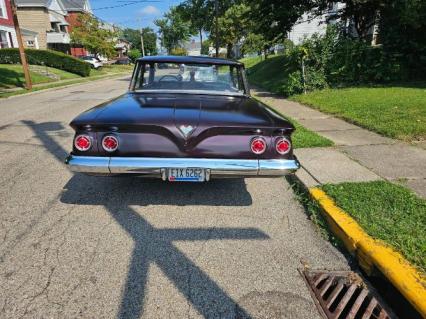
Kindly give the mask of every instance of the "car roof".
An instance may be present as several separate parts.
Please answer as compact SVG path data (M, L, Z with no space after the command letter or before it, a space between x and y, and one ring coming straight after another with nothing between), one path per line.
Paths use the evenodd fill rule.
M224 65L243 66L243 63L238 61L220 58L201 56L146 56L138 59L139 62L156 63L185 63L189 64L192 63L207 64Z

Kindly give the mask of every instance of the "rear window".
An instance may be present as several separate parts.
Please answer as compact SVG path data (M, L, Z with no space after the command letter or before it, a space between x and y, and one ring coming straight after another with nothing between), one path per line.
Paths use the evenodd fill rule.
M241 95L245 93L244 81L243 80L242 68L238 66L202 64L153 63L143 63L139 62L135 72L133 81L134 91L141 92L147 92L151 91L164 92L211 94L216 94Z

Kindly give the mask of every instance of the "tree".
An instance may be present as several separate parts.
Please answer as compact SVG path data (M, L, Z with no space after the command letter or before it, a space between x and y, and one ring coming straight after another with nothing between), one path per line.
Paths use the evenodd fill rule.
M193 32L192 31L190 23L184 20L180 11L176 7L172 7L164 16L164 18L155 20L154 23L158 26L162 44L167 50L169 53L175 48L181 47L183 42L188 40Z
M96 17L87 13L82 13L77 17L78 26L74 27L71 33L71 42L74 44L81 45L93 54L98 55L103 55L112 58L116 54L115 47L117 36L117 32L104 28Z
M239 42L247 35L249 30L251 26L251 20L249 17L250 7L242 3L240 4L236 4L227 9L223 15L223 16L218 19L219 29L219 43L227 47L227 57L232 57L233 55L232 51L234 44ZM216 36L215 32L210 34L210 38L214 43L216 40Z
M157 36L153 29L148 27L142 29L142 32L144 40L144 44L145 54L150 55L157 55ZM127 28L122 31L122 35L124 39L125 39L131 43L133 49L141 50L141 35L140 30L131 28Z
M143 55L142 54L140 50L136 48L134 48L130 50L129 49L128 56L130 58L132 62L134 62L139 58Z
M276 43L277 41L281 42L286 38L287 34L292 28L298 19L305 13L313 9L316 5L315 0L247 0L250 6L251 6L250 15L251 20L256 22L253 25L254 33L262 35L264 39L268 41L272 44Z
M386 0L345 0L340 2L341 4L339 10L335 10L332 14L328 14L328 20L339 20L345 22L349 22L354 27L357 37L362 40L367 40L371 34L371 29L378 19L376 19ZM315 10L314 11L314 15L321 15L328 11L333 2L329 0L316 0L314 3Z
M185 22L189 22L192 30L198 32L201 45L203 42L203 30L206 30L207 26L208 26L207 21L207 17L209 13L209 9L205 0L186 0L177 7L177 9L180 13ZM200 54L202 54L202 48L201 46Z
M209 53L210 41L206 40L202 42L201 49L201 55L209 55Z
M210 39L214 38L216 33L215 26L215 19L216 15L215 6L215 0L186 0L177 7L177 8L184 20L190 24L192 34L199 34L200 39L200 43L203 43L203 31L204 31L210 34ZM240 0L218 0L218 16L222 17L228 9L234 5L243 2Z
M253 33L249 33L245 38L242 46L242 50L243 54L250 53L260 53L264 50L267 45L267 42L263 36L263 35Z

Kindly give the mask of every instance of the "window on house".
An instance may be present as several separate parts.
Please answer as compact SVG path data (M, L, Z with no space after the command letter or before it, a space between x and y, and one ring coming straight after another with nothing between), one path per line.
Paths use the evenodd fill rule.
M55 32L59 32L60 31L60 27L58 23L56 22L51 22L51 31Z
M0 17L3 18L7 18L7 13L6 9L5 0L0 0Z
M0 31L0 48L7 48L9 47L8 38L7 40L8 33L4 31Z
M27 47L34 47L35 45L34 40L28 40L26 41Z

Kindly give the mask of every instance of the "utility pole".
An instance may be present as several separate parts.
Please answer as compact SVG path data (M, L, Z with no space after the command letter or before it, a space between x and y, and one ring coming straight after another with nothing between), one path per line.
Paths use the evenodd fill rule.
M215 37L216 57L219 57L219 32L218 19L219 11L218 0L215 0Z
M142 55L144 58L145 54L144 42L143 35L143 29L141 26L141 43Z
M16 34L18 43L21 62L23 68L26 84L26 89L31 91L32 87L32 83L30 75L29 68L26 58L22 37L22 36L17 15L17 8L15 2L15 0L11 0L10 2L11 4L13 19Z

